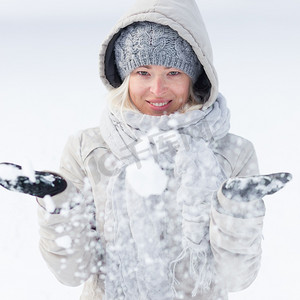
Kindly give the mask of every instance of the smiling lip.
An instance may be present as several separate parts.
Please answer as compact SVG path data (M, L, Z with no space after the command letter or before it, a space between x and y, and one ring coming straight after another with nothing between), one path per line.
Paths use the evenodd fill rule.
M151 101L146 101L151 107L152 109L160 111L166 110L169 106L171 104L172 100L153 100Z

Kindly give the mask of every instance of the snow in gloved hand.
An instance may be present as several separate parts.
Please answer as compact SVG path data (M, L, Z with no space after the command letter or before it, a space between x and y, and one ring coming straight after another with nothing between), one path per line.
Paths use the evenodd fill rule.
M222 191L224 195L228 198L236 201L240 201L245 202L255 200L274 193L283 188L287 182L289 182L292 178L292 174L283 172L281 173L277 173L266 175L261 175L246 177L238 177L229 179L223 184Z
M15 164L9 163L0 163L0 185L7 189L11 191L15 191L23 193L42 198L47 195L53 196L63 191L67 186L66 181L60 176L56 174L49 172L33 171L29 173L24 169L20 166Z

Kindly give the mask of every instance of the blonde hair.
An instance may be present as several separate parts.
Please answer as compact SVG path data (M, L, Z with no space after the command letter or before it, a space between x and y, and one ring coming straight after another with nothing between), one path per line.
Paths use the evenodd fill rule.
M108 93L108 105L109 109L112 113L118 111L122 114L123 111L138 111L138 110L131 100L129 93L129 81L130 75L125 77L123 83L119 87L112 90ZM179 110L180 113L184 113L188 111L197 110L201 109L203 105L198 103L193 89L192 81L191 81L188 100L184 106Z
M127 110L131 110L138 111L134 104L132 102L130 98L129 91L129 77L131 76L126 76L123 82L119 87L112 90L108 93L108 105L109 109L111 112L118 111L122 112Z

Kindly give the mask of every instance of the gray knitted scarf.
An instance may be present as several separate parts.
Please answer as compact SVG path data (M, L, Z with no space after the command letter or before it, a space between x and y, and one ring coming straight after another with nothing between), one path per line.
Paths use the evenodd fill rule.
M131 111L121 114L105 111L101 124L101 132L112 153L110 161L116 171L110 178L107 190L107 202L105 216L105 232L107 241L106 254L106 300L126 299L161 300L172 299L181 292L176 289L176 284L185 284L176 278L189 277L183 281L193 282L192 295L208 291L215 278L214 258L210 247L209 233L210 211L212 197L226 178L211 147L213 141L224 137L229 129L229 112L224 98L220 95L215 103L206 110L195 110L181 114L177 113L167 116L151 116Z

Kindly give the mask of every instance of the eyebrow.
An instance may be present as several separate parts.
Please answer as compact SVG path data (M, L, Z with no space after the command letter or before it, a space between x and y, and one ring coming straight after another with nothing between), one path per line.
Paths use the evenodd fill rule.
M151 69L150 65L141 65L143 66L139 66L147 69ZM165 69L170 69L173 67L165 67Z
M143 66L139 66L147 69L150 69L150 66L146 65L141 65Z

